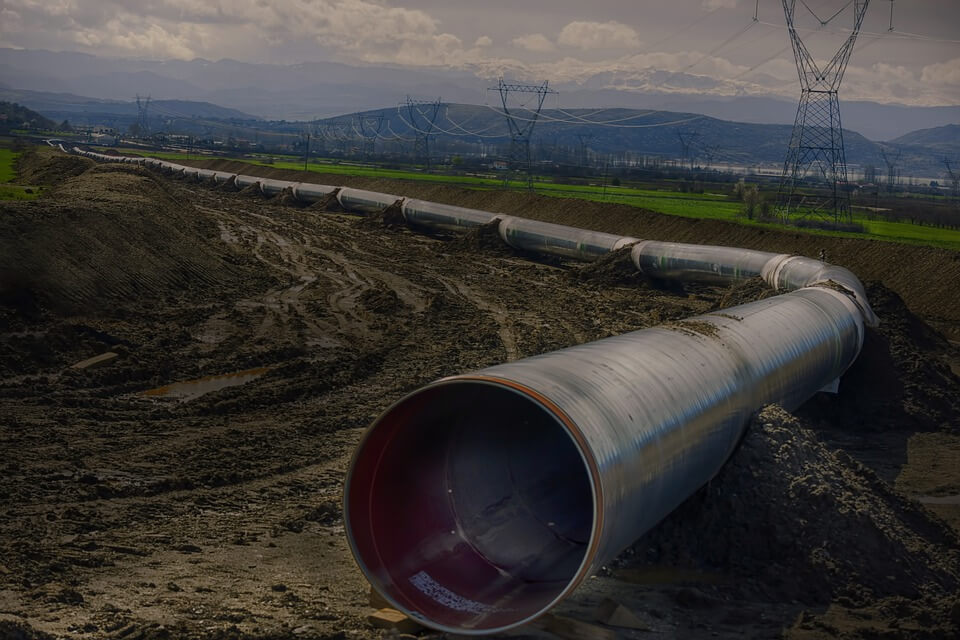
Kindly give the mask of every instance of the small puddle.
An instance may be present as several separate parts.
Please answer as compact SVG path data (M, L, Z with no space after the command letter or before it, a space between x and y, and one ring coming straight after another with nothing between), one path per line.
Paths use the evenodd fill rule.
M182 401L189 401L208 393L230 387L242 385L258 378L268 371L271 367L260 367L232 373L208 376L193 380L174 383L141 392L142 396L176 398Z

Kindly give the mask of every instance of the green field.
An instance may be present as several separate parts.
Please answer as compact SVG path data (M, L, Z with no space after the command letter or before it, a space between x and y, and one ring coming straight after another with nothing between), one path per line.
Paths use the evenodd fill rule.
M43 187L27 186L10 184L16 177L15 162L21 153L3 145L9 143L8 139L2 139L0 143L0 201L13 200L31 200L39 197Z
M4 148L0 147L0 183L7 183L13 180L16 174L14 167L15 160L20 154L9 148Z
M15 200L32 200L38 198L42 191L42 188L7 184L0 184L0 201Z
M683 193L675 191L635 188L627 186L575 185L536 181L533 189L539 194L553 197L572 198L629 205L665 214L692 218L726 220L746 225L782 229L781 225L748 220L742 214L740 203L722 194L700 193ZM867 238L933 246L960 251L960 230L917 225L905 222L876 221L855 212L853 221L867 228L867 233L838 232L813 229L796 229L797 232L820 235ZM319 160L309 163L307 171L328 174L429 182L482 190L503 188L503 181L496 178L465 175L447 175L406 170L385 169L359 164L323 162ZM303 171L303 163L287 155L287 159L270 162L253 158L230 158L254 165L290 170ZM173 161L185 161L215 157L193 154L159 152L150 155ZM525 189L526 183L510 182L509 188Z

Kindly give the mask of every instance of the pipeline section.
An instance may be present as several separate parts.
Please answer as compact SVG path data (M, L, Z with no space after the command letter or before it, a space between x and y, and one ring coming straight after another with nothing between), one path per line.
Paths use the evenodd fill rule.
M629 246L633 264L650 279L726 283L758 277L785 294L728 309L439 380L402 398L372 423L355 452L345 482L344 514L348 539L355 558L374 588L397 608L430 628L469 635L503 632L542 615L718 473L739 442L752 415L769 402L791 410L838 379L855 360L863 344L865 326L878 324L861 283L849 270L809 258L736 248L652 241L368 191L197 170L161 160L107 156L74 148L74 152L103 161L136 163L199 180L234 181L239 188L256 184L267 195L290 190L299 200L315 201L335 193L344 210L370 213L398 204L408 225L429 230L462 231L496 223L499 236L513 248L580 260L592 260Z

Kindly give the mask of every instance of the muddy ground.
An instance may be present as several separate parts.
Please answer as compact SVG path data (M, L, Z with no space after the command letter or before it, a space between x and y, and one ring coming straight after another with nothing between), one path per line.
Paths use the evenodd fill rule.
M368 626L368 588L346 549L340 503L344 469L363 428L397 397L436 378L697 314L771 294L760 282L729 288L658 288L623 268L621 255L587 267L514 254L482 230L468 237L428 236L380 222L161 176L127 165L102 165L44 150L24 156L19 170L54 188L36 202L0 204L0 638L367 638L390 634ZM877 243L865 257L860 241L831 240L831 253L866 263L869 294L884 324L869 333L862 356L841 382L839 396L819 395L793 415L771 406L757 418L737 453L717 478L558 607L558 613L589 622L605 597L631 608L649 630L617 631L624 638L844 637L859 638L946 638L960 631L960 394L958 350L927 322L948 333L960 323L960 301L941 283L890 275L889 254L906 265L929 264L948 271L960 263L957 253ZM408 188L409 194L500 211L525 202L524 215L618 231L642 224L650 237L734 244L741 230L685 222L634 210L634 221L619 207L544 199L434 187ZM176 388L174 383L239 372L247 375ZM118 355L99 367L72 367L104 352ZM541 628L529 627L515 636L551 637ZM790 233L763 248L786 251ZM764 247L756 238L738 244Z

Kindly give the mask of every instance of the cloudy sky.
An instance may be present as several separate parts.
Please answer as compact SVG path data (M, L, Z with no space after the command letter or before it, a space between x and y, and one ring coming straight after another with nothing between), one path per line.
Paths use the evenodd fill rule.
M325 60L353 63L462 69L487 78L504 74L526 80L549 79L555 83L578 83L640 90L658 81L677 91L796 95L796 73L780 0L760 0L757 22L753 21L755 0L673 0L669 2L612 0L247 0L0 0L0 47L86 52L99 55L158 59L229 58L251 62L290 63ZM914 104L960 104L960 3L956 0L901 0L895 3L895 32L888 33L890 1L873 0L843 85L843 98ZM797 0L796 23L816 59L829 58L849 33L854 3L848 0ZM842 12L824 27L819 24L842 8Z

